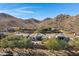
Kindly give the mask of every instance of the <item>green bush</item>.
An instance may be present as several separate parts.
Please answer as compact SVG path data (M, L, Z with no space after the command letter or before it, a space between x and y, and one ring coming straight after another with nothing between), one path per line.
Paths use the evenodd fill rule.
M65 49L67 46L68 45L65 41L56 39L57 38L53 38L49 39L48 40L46 39L41 42L47 47L47 48L51 50L51 49L56 50Z
M20 40L14 42L17 48L18 47L23 48L23 47L26 48L31 47L32 43L32 40L29 38L25 38L27 37L23 38L24 39Z
M47 31L51 31L53 29L50 27L46 28L42 27L38 27L40 28L37 28L35 32L38 33L43 33Z
M79 49L79 38L74 38L74 39L69 41L69 45L73 47L78 47Z
M0 41L0 47L4 48L9 47L14 47L23 48L27 48L31 47L32 43L32 40L29 38L21 36L9 36L5 38Z

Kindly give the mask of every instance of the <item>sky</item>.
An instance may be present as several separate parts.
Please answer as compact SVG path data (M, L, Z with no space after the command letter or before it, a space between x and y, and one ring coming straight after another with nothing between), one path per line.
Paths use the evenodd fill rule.
M71 16L79 14L79 3L0 3L0 13L5 13L9 14L18 18L26 19L30 18L34 18L39 20L43 20L44 18L51 17L52 18L60 14L64 14L71 15Z

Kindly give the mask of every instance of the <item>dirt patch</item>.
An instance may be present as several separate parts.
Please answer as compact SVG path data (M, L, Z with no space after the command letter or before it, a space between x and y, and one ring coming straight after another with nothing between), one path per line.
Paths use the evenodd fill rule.
M5 48L0 48L0 56L79 56L79 50L59 50L55 51L57 50L53 50L41 49L29 49L21 48L23 49L19 48L7 48L3 49Z

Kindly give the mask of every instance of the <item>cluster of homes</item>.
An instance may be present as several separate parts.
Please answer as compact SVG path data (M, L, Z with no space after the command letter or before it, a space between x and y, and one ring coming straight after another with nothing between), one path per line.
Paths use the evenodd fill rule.
M44 33L41 33L37 34L39 33L33 34L35 30L36 32L36 29L23 29L25 28L22 29L18 27L9 27L11 28L7 28L4 32L0 32L0 37L5 36L5 32L15 32L16 34L14 35L19 35L30 36L31 37L33 41L40 40L44 39L42 38L48 38L46 37L50 38L53 37L51 38L55 37L59 37L60 39L64 39L64 38L69 40L69 38L64 35L63 35L62 31L59 31L61 30L57 28L53 28L50 30L46 30L46 27Z
M4 29L0 32L16 32L17 31L27 33L32 33L38 29L27 28L15 27L9 27ZM59 33L60 32L58 28L51 28L51 30L48 30L48 28L44 28L44 33L53 33L51 32Z

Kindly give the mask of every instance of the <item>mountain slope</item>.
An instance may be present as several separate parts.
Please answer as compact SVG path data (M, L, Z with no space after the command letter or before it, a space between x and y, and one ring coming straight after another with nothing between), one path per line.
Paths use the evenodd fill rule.
M9 28L9 27L21 27L21 28L29 28L30 27L30 28L33 28L34 27L34 23L36 23L35 20L31 20L31 21L30 20L23 20L23 19L20 19L10 15L4 13L0 13L0 29ZM32 26L31 25L32 25ZM31 27L30 26L31 26Z
M66 14L61 14L57 16L54 18L47 18L42 21L39 21L33 18L27 19L20 19L10 15L4 13L0 13L0 30L5 28L14 27L19 27L24 28L33 29L37 27L50 27L62 29L66 31L71 32L79 33L79 15L74 16L64 15Z

